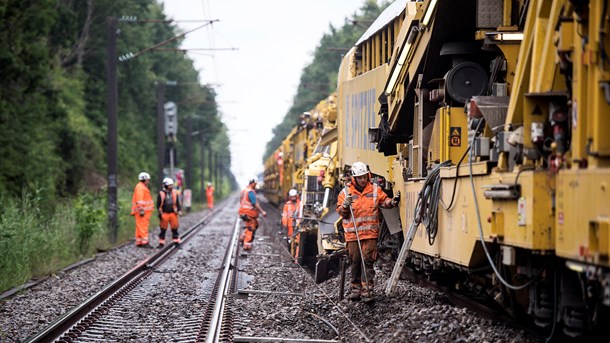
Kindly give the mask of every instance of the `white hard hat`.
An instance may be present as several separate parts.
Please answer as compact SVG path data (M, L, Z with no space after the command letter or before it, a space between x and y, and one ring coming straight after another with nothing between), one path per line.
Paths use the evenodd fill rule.
M356 162L352 165L351 170L352 176L354 176L355 177L364 175L368 173L368 169L366 165L362 162Z
M298 194L296 189L290 189L289 193L287 194L291 197L294 196L298 196L296 195Z
M151 178L149 174L146 172L141 172L138 177L138 180L149 180Z
M210 186L213 184L210 182L208 182L207 185Z
M165 186L169 186L174 184L174 182L172 178L167 177L163 179L163 183Z

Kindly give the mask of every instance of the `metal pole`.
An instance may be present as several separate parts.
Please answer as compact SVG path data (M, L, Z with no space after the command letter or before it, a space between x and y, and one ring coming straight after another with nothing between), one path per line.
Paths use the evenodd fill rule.
M201 185L201 189L200 193L202 197L202 202L204 202L206 198L205 197L205 184L206 186L205 177L205 138L203 133L201 133Z
M368 278L366 271L366 265L365 263L361 245L361 242L359 238L358 227L355 220L351 203L349 206L351 217L351 219L353 223L356 235L358 246L359 248L361 261L363 270L362 269L362 274L364 274L364 278L366 285L367 290L370 292ZM346 193L348 196L350 195L346 185L345 189Z
M110 234L110 242L115 243L118 235L118 224L117 219L118 205L117 201L118 167L118 136L117 132L118 110L118 91L117 68L116 43L117 41L117 20L114 16L107 18L107 117L107 136L108 146L107 155L108 199L108 222Z
M152 184L160 185L163 179L164 175L163 170L165 163L165 139L164 124L165 116L164 111L165 85L163 81L158 81L156 89L156 96L157 102L156 106L157 118L157 159L158 157L157 166L157 181Z
M207 151L208 157L208 167L207 167L209 179L214 185L215 181L213 179L213 172L212 168L213 164L213 156L212 151L211 142L209 142L208 147L208 153Z
M171 143L169 147L170 171L170 177L175 179L174 168L174 143Z
M344 296L345 277L346 273L346 262L344 257L340 257L340 274L339 301L343 300Z
M192 174L192 123L191 116L186 117L186 124L187 132L185 146L186 144L186 167L185 174L183 177L183 189L187 189L192 188L191 182L193 181Z

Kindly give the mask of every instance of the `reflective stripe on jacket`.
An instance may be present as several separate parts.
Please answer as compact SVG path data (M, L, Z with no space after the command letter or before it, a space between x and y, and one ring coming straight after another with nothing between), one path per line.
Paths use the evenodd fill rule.
M380 229L379 212L379 203L385 203L389 198L377 184L369 182L360 193L352 183L348 184L349 192L352 196L352 205L353 217L343 219L342 223L345 233L345 239L347 242L359 239L369 239L378 238ZM345 187L339 194L336 211L340 213L340 209L347 194ZM358 231L358 237L356 234L356 227Z
M249 194L254 189L250 186L249 186L244 190L242 192L240 202L240 207L238 213L240 215L246 215L252 218L257 218L258 216L258 212L253 203L250 201Z
M131 215L135 215L139 213L141 209L145 212L154 212L154 203L149 189L144 182L139 182L135 187L132 199Z
M291 221L291 220L288 219L298 218L301 205L300 203L300 199L296 198L298 199L294 202L290 200L289 200L284 204L281 221L283 226L288 226Z

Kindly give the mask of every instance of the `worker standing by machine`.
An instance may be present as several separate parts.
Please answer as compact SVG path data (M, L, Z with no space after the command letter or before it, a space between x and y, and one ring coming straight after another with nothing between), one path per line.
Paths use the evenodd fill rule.
M366 302L373 300L374 277L375 277L374 264L377 257L377 243L380 231L379 208L392 208L398 205L400 197L397 195L390 199L376 183L371 182L370 173L367 166L362 162L355 162L351 168L351 180L339 194L336 209L341 216L345 235L346 247L351 264L351 292L348 297L351 301L360 299Z
M294 229L296 227L297 221L301 216L300 214L301 208L301 201L298 197L298 193L296 189L290 189L288 194L289 198L285 203L283 207L281 221L282 229L286 231L288 244L290 244L293 237Z
M252 249L254 234L259 225L257 219L260 213L264 217L266 217L266 213L262 208L257 200L255 189L257 182L257 178L251 178L247 187L241 192L240 207L238 211L239 215L245 223L246 227L245 230L240 237L240 241L243 241L243 246L244 250L248 250Z
M163 180L164 189L159 192L157 199L157 204L159 220L160 224L159 243L158 247L160 248L164 246L166 241L165 238L168 224L172 232L172 240L176 246L180 246L180 240L178 231L179 227L179 221L178 216L182 214L180 200L177 193L173 188L174 180L168 177Z

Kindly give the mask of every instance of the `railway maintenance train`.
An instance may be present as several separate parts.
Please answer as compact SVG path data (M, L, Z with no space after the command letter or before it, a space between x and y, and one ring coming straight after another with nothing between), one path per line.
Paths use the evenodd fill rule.
M403 268L409 267L448 287L475 295L519 320L537 325L552 337L559 334L569 337L585 337L609 322L610 298L610 139L610 50L608 0L396 0L384 11L344 57L338 75L336 121L336 153L326 171L335 181L327 183L331 200L342 187L341 181L354 161L367 162L376 182L390 195L400 190L401 200L398 212L383 211L385 233L379 243L396 261L385 291L390 295ZM308 166L301 165L301 176Z

